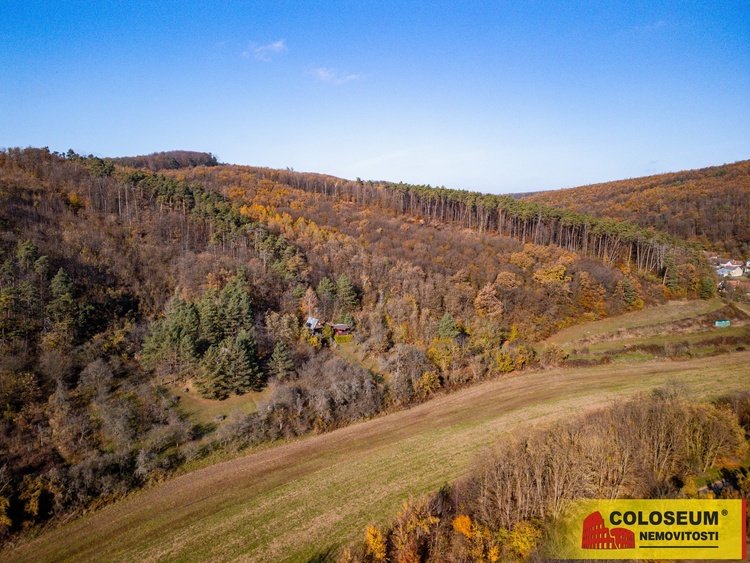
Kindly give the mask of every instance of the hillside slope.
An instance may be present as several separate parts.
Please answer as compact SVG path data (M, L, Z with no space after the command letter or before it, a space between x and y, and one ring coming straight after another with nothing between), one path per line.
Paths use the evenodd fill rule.
M385 307L387 327L392 333L403 333L405 342L427 344L436 333L428 328L440 319L441 311L448 313L467 335L477 334L478 324L495 326L495 332L516 328L526 340L537 340L568 324L619 313L633 306L634 299L657 303L664 298L663 284L667 284L670 296L701 296L707 281L710 294L714 281L704 259L682 241L626 223L598 220L592 217L533 204L523 205L511 198L411 185L351 182L325 176L242 166L226 166L168 173L174 179L200 182L240 205L242 213L280 233L306 250L315 280L329 264L335 275L344 271L360 284L364 304L375 305L378 299ZM361 327L369 329L374 319L358 318ZM490 315L482 303L499 303ZM433 319L419 319L426 312Z
M630 221L642 226L659 230L685 240L690 240L736 257L750 256L750 159L731 164L618 181L520 196L525 201L531 201L606 218Z
M349 182L324 176L217 164L211 154L176 152L113 161L28 148L0 152L0 541L115 499L213 451L337 429L352 422L427 400L442 390L449 391L540 363L534 344L563 327L664 301L668 297L711 297L714 285L700 254L676 239L640 228L504 198L416 186ZM266 393L261 408L230 420L190 421L177 406L186 388L214 402L253 391ZM330 353L331 326L314 334L304 325L308 316L353 327L357 348L391 375L383 379ZM545 365L557 362L559 353L541 350Z
M404 411L323 435L292 442L187 474L45 534L15 550L0 553L5 561L69 561L91 559L114 561L201 560L304 561L359 538L367 522L386 522L410 496L433 490L463 474L478 451L522 426L565 417L676 380L684 384L692 397L713 397L749 387L750 373L744 368L750 360L750 351L724 357L682 362L657 362L636 366L620 365L581 370L544 371L485 383Z

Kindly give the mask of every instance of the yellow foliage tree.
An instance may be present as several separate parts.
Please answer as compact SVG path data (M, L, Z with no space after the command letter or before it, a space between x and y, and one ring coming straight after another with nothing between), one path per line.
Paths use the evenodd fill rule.
M443 339L434 339L431 344L426 353L427 357L433 362L440 367L443 372L447 372L453 360L453 353L451 345Z
M541 531L533 524L524 520L515 524L509 535L509 545L517 554L523 558L527 558L538 545L541 538Z
M597 317L602 317L606 315L606 307L605 303L606 295L606 290L599 284L594 281L588 272L582 271L579 275L579 302L586 310L593 313Z
M465 546L466 552L471 561L486 563L496 563L500 558L500 547L497 542L495 537L490 529L479 522L473 521L468 515L459 515L454 519L452 523L454 531L460 534L465 538L466 542Z
M385 561L387 552L386 549L386 542L383 533L377 528L369 524L366 529L364 541L367 554L371 555L372 559L377 562Z
M512 372L515 368L514 362L512 357L509 353L501 351L497 351L494 355L494 362L495 366L500 373L508 373Z
M501 290L504 291L510 291L516 289L521 285L522 281L517 275L511 272L501 272L497 274L494 284Z
M420 398L425 398L431 395L441 387L441 383L436 373L430 371L424 372L417 383L417 392Z
M534 359L535 353L533 349L529 346L523 345L519 345L516 350L513 359L514 368L519 370L532 363Z
M515 265L522 269L530 269L535 263L535 259L531 256L525 252L515 252L517 253L512 253L509 260L511 264Z
M470 517L466 515L459 515L454 519L452 524L455 531L461 534L468 539L471 539L473 535L472 526L472 522Z
M428 505L423 502L416 502L408 499L403 505L393 530L393 542L395 561L399 563L420 563L420 546L430 535L435 527L439 522L439 518L431 514Z
M562 284L570 281L572 279L567 274L566 267L562 264L558 264L549 268L539 269L534 273L533 278L536 282L542 285L547 286L554 284Z

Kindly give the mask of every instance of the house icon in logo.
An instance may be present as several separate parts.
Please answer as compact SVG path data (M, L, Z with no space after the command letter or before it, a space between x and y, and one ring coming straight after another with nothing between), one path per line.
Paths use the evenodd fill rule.
M585 518L583 522L582 541L582 549L631 549L635 548L635 534L630 530L623 528L607 528L600 512L596 511Z

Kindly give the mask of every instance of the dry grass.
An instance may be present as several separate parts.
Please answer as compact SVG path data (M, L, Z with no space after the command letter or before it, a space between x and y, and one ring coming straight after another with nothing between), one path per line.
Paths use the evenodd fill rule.
M635 329L692 318L713 312L723 307L725 305L719 298L708 300L694 300L672 301L657 307L652 307L618 316L571 327L564 329L547 339L547 343L565 346L578 341L605 338L623 330Z
M341 353L340 355L346 360L356 364L374 374L383 373L376 358L372 355L363 354L360 348L355 342L351 341L351 342L340 344L337 351Z
M190 422L209 428L217 425L216 417L221 416L227 417L237 409L248 414L255 411L259 403L269 397L272 389L267 388L260 392L251 392L239 396L235 395L221 401L201 398L191 384L187 386L190 392L182 392L186 384L166 387L168 396L175 396L180 398L177 408Z
M393 516L406 498L431 490L462 475L480 450L528 425L576 414L673 380L683 381L695 397L713 397L733 390L750 388L750 351L684 362L653 362L635 366L617 365L583 369L539 371L481 384L410 409L326 434L292 442L189 473L42 535L13 551L0 553L3 561L67 561L78 560L123 561L194 561L217 560L264 561L304 561L317 554L360 537L368 521L384 522Z
M629 350L633 349L637 346L650 345L670 345L686 344L691 346L691 352L695 355L700 355L702 350L704 354L715 352L722 344L707 344L700 348L700 343L723 338L741 338L747 336L750 332L747 326L726 328L712 328L702 331L681 333L677 330L675 334L660 334L655 336L624 338L599 342L585 346L586 354L581 351L571 354L571 358L600 357L608 353L614 354L618 356L627 356ZM649 358L653 358L654 354L645 354Z

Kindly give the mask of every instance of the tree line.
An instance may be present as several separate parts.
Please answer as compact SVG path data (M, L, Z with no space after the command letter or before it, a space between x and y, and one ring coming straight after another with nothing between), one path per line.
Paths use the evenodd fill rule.
M601 261L607 265L624 265L640 273L650 273L662 276L670 266L668 260L702 266L703 260L696 247L665 233L633 224L623 218L617 221L599 218L579 212L522 200L512 197L402 183L346 181L324 176L286 171L258 169L258 173L270 179L302 189L366 206L381 207L429 221L453 225L482 233L487 232L538 245L555 245Z

